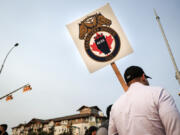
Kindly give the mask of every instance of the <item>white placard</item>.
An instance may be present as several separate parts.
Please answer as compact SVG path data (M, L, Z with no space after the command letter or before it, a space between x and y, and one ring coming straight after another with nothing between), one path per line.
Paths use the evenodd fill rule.
M67 25L67 27L80 53L88 69L91 73L96 71L101 68L133 52L129 42L122 29L109 4L106 4L106 5L77 20Z

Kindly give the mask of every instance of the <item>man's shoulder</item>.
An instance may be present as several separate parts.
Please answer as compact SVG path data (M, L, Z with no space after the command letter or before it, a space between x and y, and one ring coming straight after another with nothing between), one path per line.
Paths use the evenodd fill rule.
M100 127L97 131L96 135L108 135L108 130L104 127Z
M137 82L135 83L133 83L130 87L130 89L141 88L146 89L144 88L154 90L159 90L164 89L162 87L158 86L145 85L141 83Z
M130 89L134 89L141 90L143 92L149 92L158 94L159 93L163 90L165 89L163 87L155 86L150 86L144 85L140 83L136 83L133 87L130 87Z
M149 96L153 98L158 98L163 92L164 90L165 92L164 88L157 86L148 86L138 83L137 83L134 85L129 87L128 91L119 97L115 102L112 107L114 111L115 108L124 107L125 104L123 103L127 103L125 102L129 101L129 98L133 98L139 95L144 95L144 97L146 96L150 97Z
M103 123L102 124L98 129L96 135L108 135L108 132L109 120L107 120Z
M108 129L109 123L109 119L107 119L107 120L103 122L101 126L99 128L103 127L104 128Z
M163 87L155 86L145 86L147 90L157 93L158 93L163 90L165 89Z
M141 87L143 87L142 90L142 94L143 92L145 96L146 95L152 96L152 98L158 99L162 94L163 92L167 92L163 87L157 86L147 86L145 85Z

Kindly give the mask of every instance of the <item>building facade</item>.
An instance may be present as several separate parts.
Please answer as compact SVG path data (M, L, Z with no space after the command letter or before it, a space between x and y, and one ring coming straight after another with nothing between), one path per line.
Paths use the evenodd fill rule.
M88 107L86 106L81 106L77 111L81 112L78 114L62 117L45 120L33 118L32 120L25 124L21 124L17 126L12 128L12 134L15 135L31 135L35 134L39 135L42 134L42 135L46 133L54 135L60 135L68 133L70 133L73 135L84 135L86 130L91 126L94 126L99 127L106 119L106 118L101 111L97 106Z

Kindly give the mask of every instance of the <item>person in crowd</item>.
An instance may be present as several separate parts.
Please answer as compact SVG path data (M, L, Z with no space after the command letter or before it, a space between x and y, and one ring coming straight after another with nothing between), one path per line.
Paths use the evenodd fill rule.
M96 135L97 127L95 126L91 126L90 128L86 130L85 135Z
M1 124L0 127L0 135L8 135L8 133L6 131L8 126L6 125L8 124Z
M108 131L109 121L110 113L112 105L112 104L108 106L106 110L107 120L103 123L102 124L98 129L96 135L108 135Z
M180 135L180 114L175 104L173 97L163 88L159 87L155 87L149 86L148 78L151 78L146 75L141 67L135 66L131 66L126 69L124 74L124 78L126 82L129 87L126 93L123 94L113 105L111 111L110 120L109 124L108 135L113 135L117 133L120 135Z

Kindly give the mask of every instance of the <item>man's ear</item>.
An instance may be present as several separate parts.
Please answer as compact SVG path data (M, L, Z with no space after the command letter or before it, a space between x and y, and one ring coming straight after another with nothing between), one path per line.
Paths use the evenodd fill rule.
M141 75L142 80L146 80L145 74L143 73L142 77Z

